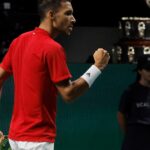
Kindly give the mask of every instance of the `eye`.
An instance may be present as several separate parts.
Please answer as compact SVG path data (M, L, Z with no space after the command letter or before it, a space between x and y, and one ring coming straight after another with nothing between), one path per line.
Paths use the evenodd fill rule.
M65 14L66 15L68 16L73 15L73 12L71 11L66 11Z

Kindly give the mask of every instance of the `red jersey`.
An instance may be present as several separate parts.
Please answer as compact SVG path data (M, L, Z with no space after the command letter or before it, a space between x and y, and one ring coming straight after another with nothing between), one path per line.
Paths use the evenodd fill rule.
M9 138L18 141L54 142L56 135L56 106L57 90L54 84L60 81L67 79L71 77L69 70L66 63L66 59L64 50L60 44L53 40L45 30L39 28L35 28L35 30L28 32L24 33L15 39L11 44L8 51L3 60L0 66L5 70L13 74L14 82L14 107L10 126L9 133Z

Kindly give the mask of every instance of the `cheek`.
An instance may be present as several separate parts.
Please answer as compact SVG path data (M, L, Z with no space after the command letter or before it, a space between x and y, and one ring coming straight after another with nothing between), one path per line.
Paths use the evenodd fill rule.
M62 19L60 24L62 28L66 28L66 27L68 23L67 19L63 19L63 21Z
M59 25L62 26L66 26L68 23L68 18L64 16L62 16L57 19L59 20L57 20Z
M146 77L144 78L148 78L146 79L150 80L150 73L146 73L144 76Z
M55 27L59 29L63 29L65 25L65 23L63 19L57 19L55 22Z

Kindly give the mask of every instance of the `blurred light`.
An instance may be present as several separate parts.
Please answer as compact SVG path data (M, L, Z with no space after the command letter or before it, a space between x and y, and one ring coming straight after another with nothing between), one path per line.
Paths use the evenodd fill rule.
M10 10L11 8L11 3L9 2L4 2L3 5L4 10Z
M149 8L150 6L150 0L145 0L146 3Z

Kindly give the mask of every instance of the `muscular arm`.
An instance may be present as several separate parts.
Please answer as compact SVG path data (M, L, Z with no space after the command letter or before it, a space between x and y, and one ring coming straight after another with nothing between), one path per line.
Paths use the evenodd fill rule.
M56 87L63 98L66 102L69 102L78 97L84 93L89 89L89 84L81 77L76 80L72 82L69 79L67 80L62 81L56 84ZM95 62L94 64L98 69L103 70L107 65L110 57L108 53L108 52L103 49L99 48L101 49L96 50L94 54L93 55Z
M89 89L89 87L87 83L86 83L84 79L80 78L78 78L78 79L72 82L73 81L67 80L57 83L59 84L56 84L56 86L59 92L63 98L66 102L69 102L83 94L83 93Z

